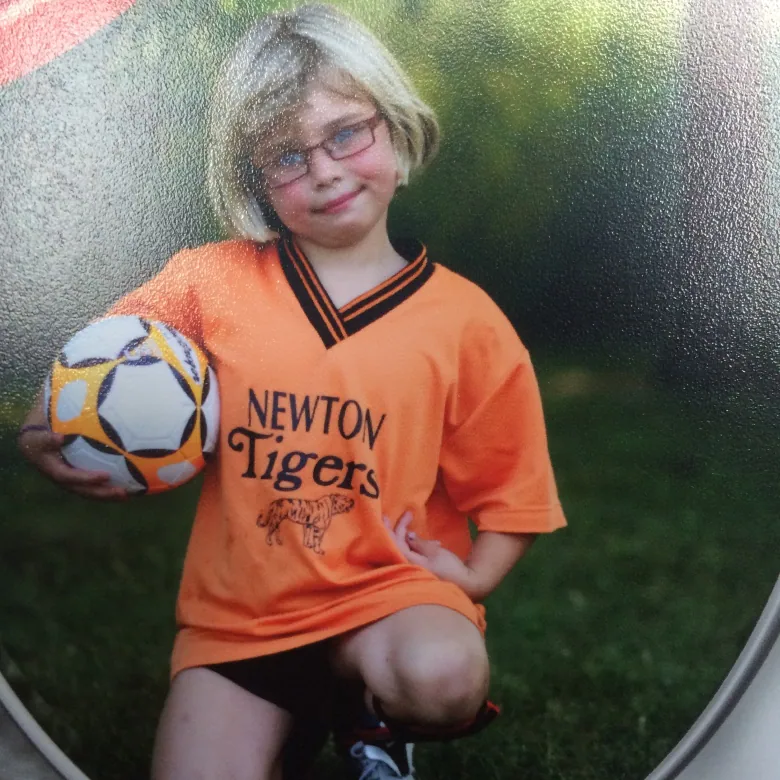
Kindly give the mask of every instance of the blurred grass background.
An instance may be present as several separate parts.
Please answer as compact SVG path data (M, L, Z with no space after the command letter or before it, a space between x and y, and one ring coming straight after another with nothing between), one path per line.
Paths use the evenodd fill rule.
M570 527L541 540L488 602L488 640L493 666L493 698L503 706L503 717L487 732L458 744L422 746L417 753L423 780L472 777L589 780L645 777L680 739L728 673L761 610L776 577L780 532L775 512L779 500L772 455L746 425L733 426L648 384L638 367L603 364L597 369L574 365L557 356L536 359L548 418L552 454ZM155 725L166 691L176 589L198 485L120 505L95 504L60 492L20 463L11 436L21 410L5 407L0 448L3 475L14 488L0 507L0 669L51 736L91 778L125 780L145 776ZM322 778L340 778L339 764L328 751L320 761Z

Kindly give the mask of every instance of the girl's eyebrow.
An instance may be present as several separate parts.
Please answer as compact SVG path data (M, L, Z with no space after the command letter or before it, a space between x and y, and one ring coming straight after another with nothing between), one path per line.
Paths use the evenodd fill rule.
M344 127L364 121L371 117L364 116L365 110L356 110L348 112L322 125L320 130L326 137ZM299 137L298 139L293 132L284 134L270 139L265 145L269 152L274 153L284 150L294 149L302 145Z
M322 128L323 132L328 133L339 128L364 121L370 117L364 116L366 110L356 110L345 114L324 124Z

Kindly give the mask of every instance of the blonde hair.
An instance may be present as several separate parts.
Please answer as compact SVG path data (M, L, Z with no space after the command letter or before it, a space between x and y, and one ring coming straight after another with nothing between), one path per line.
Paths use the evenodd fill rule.
M215 89L210 120L208 187L218 217L230 235L265 242L277 237L274 213L262 198L250 159L260 143L278 130L296 111L313 81L330 73L349 83L356 93L372 101L386 120L399 166L401 184L407 184L410 174L428 163L438 150L439 130L435 114L419 97L395 59L367 29L347 15L328 5L305 5L292 10L270 14L251 26L223 67Z

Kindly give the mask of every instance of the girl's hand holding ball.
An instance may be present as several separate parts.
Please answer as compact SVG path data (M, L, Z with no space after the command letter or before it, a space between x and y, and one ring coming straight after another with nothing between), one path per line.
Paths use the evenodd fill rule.
M107 485L110 475L104 472L73 468L65 462L60 453L60 449L66 439L63 435L55 433L44 424L29 424L22 427L18 435L18 445L23 456L41 473L63 488L86 498L109 500L124 500L129 496L124 489Z

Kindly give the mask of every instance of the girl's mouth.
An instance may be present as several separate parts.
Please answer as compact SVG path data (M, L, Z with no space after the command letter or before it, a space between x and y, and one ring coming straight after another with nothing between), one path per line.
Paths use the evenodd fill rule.
M314 210L318 213L335 213L344 209L362 190L362 187L350 193L340 196L329 201L323 206Z

